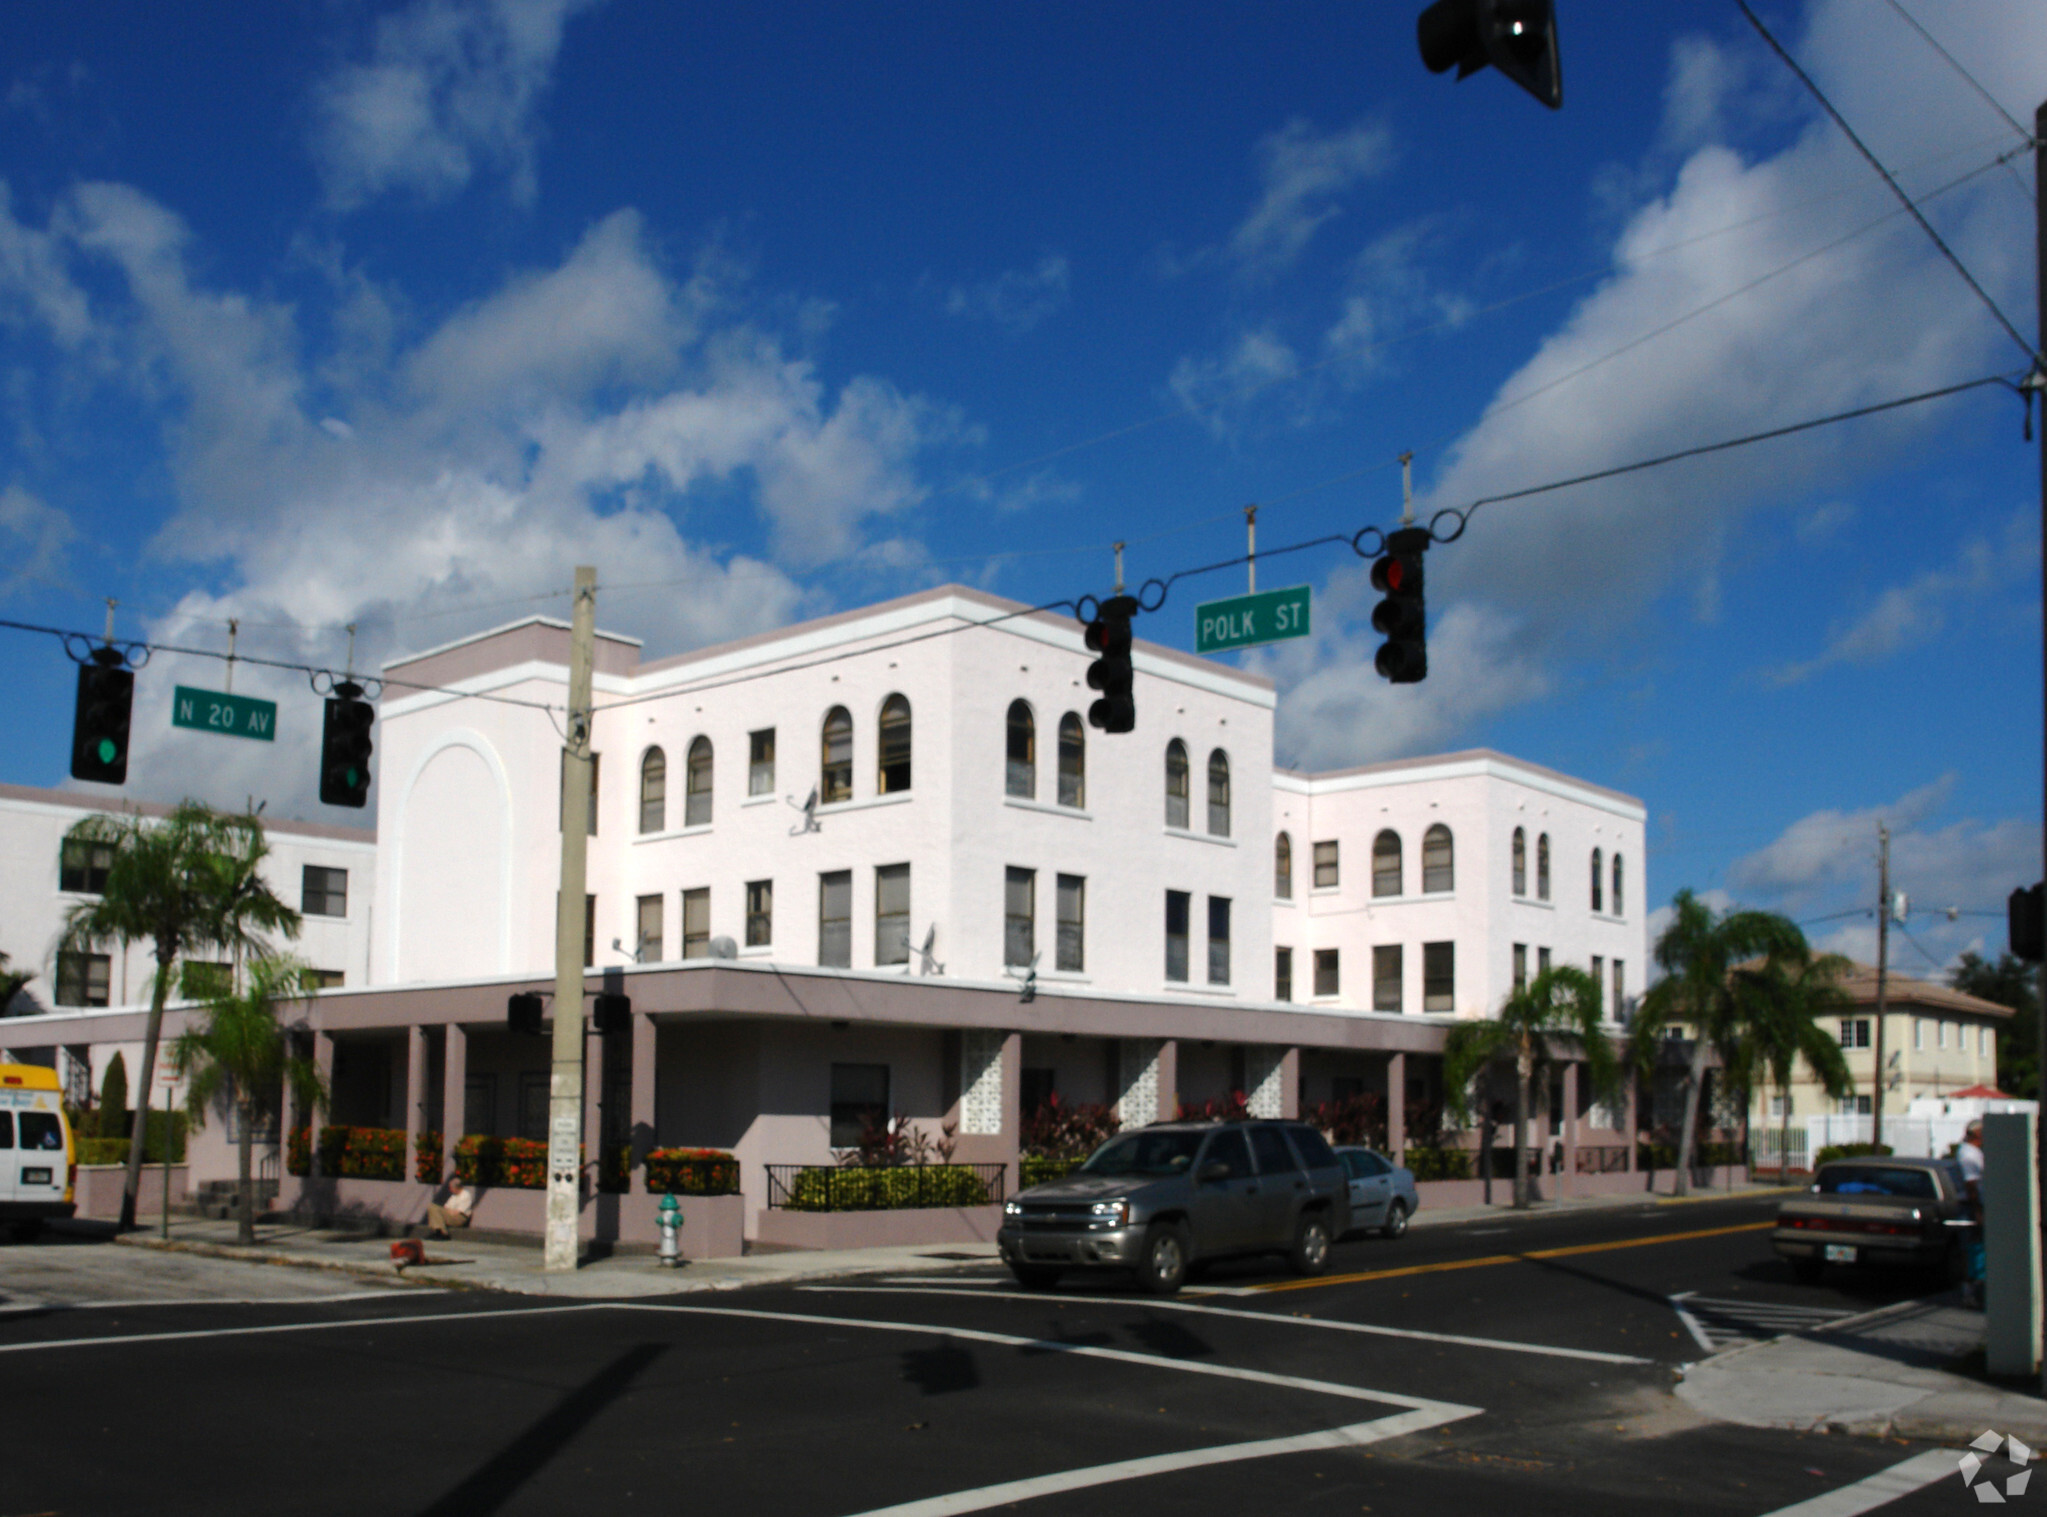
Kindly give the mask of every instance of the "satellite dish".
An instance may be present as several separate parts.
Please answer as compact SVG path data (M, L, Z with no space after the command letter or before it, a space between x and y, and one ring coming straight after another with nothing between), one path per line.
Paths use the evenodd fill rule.
M709 939L708 948L710 958L726 960L736 959L738 955L738 945L732 937L723 934Z
M818 801L818 790L814 784L800 809L803 814L801 822L790 830L790 835L795 836L821 831L821 824L817 821L815 813ZM792 807L796 805L793 798L785 798Z
M923 943L916 951L919 975L944 975L945 965L935 959L934 952L936 932L936 926L934 922L928 929ZM909 974L909 965L905 964L905 974Z

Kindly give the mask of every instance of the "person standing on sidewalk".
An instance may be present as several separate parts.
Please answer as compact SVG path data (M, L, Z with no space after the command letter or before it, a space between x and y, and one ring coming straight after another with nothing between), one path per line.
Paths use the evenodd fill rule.
M1982 1306L1985 1269L1985 1253L1982 1232L1982 1211L1981 1184L1984 1171L1984 1155L1982 1147L1982 1122L1978 1119L1971 1119L1955 1155L1961 1171L1965 1213L1974 1224L1962 1245L1965 1253L1964 1303L1975 1308Z

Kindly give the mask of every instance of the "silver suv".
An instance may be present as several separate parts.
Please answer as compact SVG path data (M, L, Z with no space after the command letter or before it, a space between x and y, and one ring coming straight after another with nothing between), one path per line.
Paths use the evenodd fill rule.
M1341 1162L1318 1131L1296 1122L1255 1121L1222 1123L1160 1123L1120 1134L1097 1149L1079 1170L1058 1181L1028 1188L1006 1203L997 1244L1015 1279L1031 1290L1049 1288L1069 1269L1128 1269L1152 1293L1169 1294L1180 1289L1193 1265L1227 1257L1283 1252L1295 1270L1309 1276L1327 1270L1333 1241L1349 1228L1348 1184Z

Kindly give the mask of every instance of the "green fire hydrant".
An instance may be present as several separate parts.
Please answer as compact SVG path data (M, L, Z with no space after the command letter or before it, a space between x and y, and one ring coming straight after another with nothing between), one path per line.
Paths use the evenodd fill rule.
M660 1231L658 1259L663 1267L676 1267L682 1262L679 1234L683 1224L682 1208L676 1196L672 1193L664 1196L657 1211L657 1221Z

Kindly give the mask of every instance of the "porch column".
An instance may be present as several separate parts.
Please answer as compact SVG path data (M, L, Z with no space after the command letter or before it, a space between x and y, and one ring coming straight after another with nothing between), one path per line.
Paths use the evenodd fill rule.
M1004 1034L1001 1049L1001 1134L1005 1172L1005 1196L1014 1195L1022 1186L1020 1167L1022 1112L1021 1089L1022 1057L1022 1034L1018 1030Z
M406 1179L417 1173L420 1137L426 1126L426 1117L429 1103L427 1090L428 1062L427 1032L425 1026L414 1024L407 1026L406 1145Z
M1559 1198L1572 1195L1576 1173L1579 1127L1578 1104L1578 1064L1574 1061L1565 1064L1563 1080L1564 1120L1564 1147L1563 1168L1558 1187Z
M1249 1115L1262 1118L1293 1118L1299 1115L1299 1051L1297 1047L1283 1048L1253 1045L1244 1048L1246 1099Z
M1404 1052L1393 1052L1388 1057L1386 1067L1387 1095L1386 1099L1388 1156L1395 1165L1404 1165L1405 1133L1405 1093L1406 1081Z
M1134 1127L1161 1120L1171 1120L1178 1114L1177 1044L1174 1040L1124 1039L1117 1041L1117 1114L1123 1127Z
M445 1031L443 1091L443 1107L441 1180L452 1169L455 1150L466 1129L466 1070L467 1032L460 1024L449 1023Z
M1631 1073L1626 1080L1626 1092L1623 1134L1626 1152L1626 1173L1633 1174L1638 1171L1637 1104L1639 1080Z
M335 1060L333 1035L317 1028L313 1035L313 1059L320 1087L328 1093L327 1119L332 1120L333 1075ZM321 1173L319 1154L319 1135L320 1123L317 1111L308 1111L307 1124L309 1131L309 1179L319 1177Z
M633 1150L629 1192L634 1195L647 1195L646 1156L657 1144L655 1112L657 1028L652 1014L635 1010L632 1017L629 1125Z

